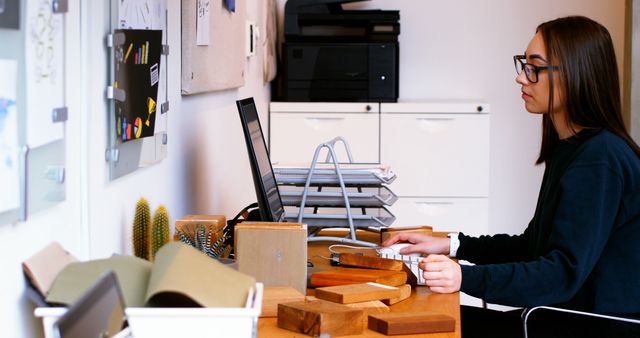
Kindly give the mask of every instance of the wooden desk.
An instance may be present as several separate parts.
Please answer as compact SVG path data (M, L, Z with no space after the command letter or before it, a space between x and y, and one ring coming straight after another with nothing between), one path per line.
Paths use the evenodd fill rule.
M409 338L461 338L460 319L460 306L459 293L447 294L439 294L431 293L427 287L423 286L418 286L412 290L411 298L395 304L390 307L391 312L431 312L444 314L455 318L456 322L456 330L453 332L413 335L402 335L396 337ZM303 334L287 330L281 329L277 327L277 318L260 318L258 324L258 338L311 337ZM328 245L335 244L327 242L309 242L308 257L316 267L330 267L329 262L319 256L329 257ZM358 335L342 336L348 338L381 337L388 337L384 335L371 330L365 329L362 335ZM379 235L365 232L358 232L358 239L367 240L372 242L377 241ZM353 250L340 248L340 252L355 251L365 254L375 254L374 250ZM311 289L309 294L314 293ZM335 236L337 234L333 233L331 235Z

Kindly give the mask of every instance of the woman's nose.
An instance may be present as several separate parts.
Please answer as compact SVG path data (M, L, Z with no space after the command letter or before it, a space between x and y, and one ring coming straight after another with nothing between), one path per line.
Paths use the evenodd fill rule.
M529 82L525 74L524 70L517 75L515 79L516 83L520 84L521 85L529 84Z

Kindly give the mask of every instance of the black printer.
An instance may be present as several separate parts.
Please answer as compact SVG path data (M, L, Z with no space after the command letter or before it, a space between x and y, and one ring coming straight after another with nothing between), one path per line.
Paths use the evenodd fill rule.
M398 69L399 53L398 36L400 31L399 11L377 10L344 10L342 3L358 2L363 0L288 0L285 6L284 33L285 41L282 48L282 64L278 88L274 92L277 100L286 101L391 102L396 102L398 97Z

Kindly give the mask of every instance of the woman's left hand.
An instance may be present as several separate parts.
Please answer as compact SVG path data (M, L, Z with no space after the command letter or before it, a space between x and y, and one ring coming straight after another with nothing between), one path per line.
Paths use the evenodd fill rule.
M452 293L460 290L462 275L460 265L445 255L434 255L432 254L422 259L418 266L423 270L423 275L430 290L435 293Z

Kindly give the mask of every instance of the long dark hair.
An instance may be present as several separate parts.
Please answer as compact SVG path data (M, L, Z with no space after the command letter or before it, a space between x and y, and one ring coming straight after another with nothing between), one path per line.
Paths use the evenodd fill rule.
M536 162L538 164L547 162L559 140L559 136L553 126L551 114L554 102L554 86L558 84L564 97L568 126L577 125L588 129L603 128L622 138L640 158L640 148L633 140L625 128L622 116L620 85L614 48L609 32L604 26L588 18L581 16L570 16L542 23L537 27L536 32L540 33L545 44L549 63L559 67L559 80L554 82L554 76L549 76L550 85L548 113L543 115L542 124L542 140L539 157Z

